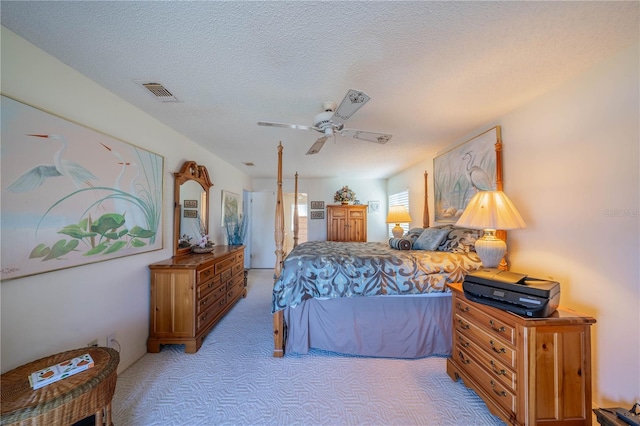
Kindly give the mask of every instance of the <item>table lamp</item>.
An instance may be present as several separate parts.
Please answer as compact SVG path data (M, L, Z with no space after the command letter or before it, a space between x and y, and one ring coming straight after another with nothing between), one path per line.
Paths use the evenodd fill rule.
M412 220L404 205L395 205L390 207L388 215L385 223L395 223L395 227L391 230L394 238L401 238L404 233L403 227L400 227L400 223L410 223Z
M501 191L480 191L474 195L458 220L455 226L476 229L484 230L484 235L475 242L475 249L484 267L497 268L506 251L506 243L495 235L496 230L506 230L526 228L526 224L509 198Z

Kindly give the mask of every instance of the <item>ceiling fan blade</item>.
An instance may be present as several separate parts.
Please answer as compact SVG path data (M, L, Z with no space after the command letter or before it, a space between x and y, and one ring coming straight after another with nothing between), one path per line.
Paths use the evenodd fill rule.
M307 152L306 155L311 155L319 153L319 152L325 143L328 138L328 136L324 136L320 138L316 140L316 141Z
M333 117L333 122L342 123L348 119L367 102L370 98L368 95L361 91L353 89L350 89L336 110Z
M257 124L260 125L265 126L280 127L296 129L305 130L317 130L315 127L303 125L292 124L282 123L272 122L258 121Z
M344 129L338 132L341 136L347 137L351 137L357 139L373 142L381 144L385 144L391 139L392 135L388 134L373 132L359 130L353 129Z

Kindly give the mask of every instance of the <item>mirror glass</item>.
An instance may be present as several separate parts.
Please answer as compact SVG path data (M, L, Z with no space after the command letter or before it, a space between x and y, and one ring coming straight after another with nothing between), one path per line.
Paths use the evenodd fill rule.
M213 185L209 179L208 172L205 166L199 165L192 161L184 162L180 172L174 174L175 178L174 191L174 256L189 253L192 245L196 243L201 233L208 234L208 217L209 189ZM186 234L189 238L182 238Z
M205 192L198 182L190 180L180 185L180 204L182 212L180 219L180 229L179 234L181 237L186 234L192 237L192 244L194 239L203 232L207 234L207 229L203 225L202 218L206 217L207 213Z

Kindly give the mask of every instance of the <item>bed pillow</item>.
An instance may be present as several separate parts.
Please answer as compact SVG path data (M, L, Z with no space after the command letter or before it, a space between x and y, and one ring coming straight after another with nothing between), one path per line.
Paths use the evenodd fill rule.
M410 250L412 247L412 243L410 239L406 238L393 238L389 239L389 244L391 248L399 250Z
M444 251L456 253L464 253L475 252L475 241L483 235L483 231L474 229L464 228L458 228L452 225L446 225L441 228L443 229L447 229L448 233L445 239L442 241L437 250L440 251Z
M407 232L403 237L409 239L411 242L412 246L425 229L426 228L413 228L408 231Z
M449 233L449 229L435 228L426 228L420 235L413 244L413 249L418 250L424 250L435 251L446 237Z

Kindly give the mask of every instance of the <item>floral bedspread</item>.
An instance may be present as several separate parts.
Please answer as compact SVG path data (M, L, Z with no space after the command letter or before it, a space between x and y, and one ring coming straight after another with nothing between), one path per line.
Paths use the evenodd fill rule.
M331 298L382 295L397 295L439 292L446 291L445 283L461 282L466 274L482 267L476 252L456 253L439 251L405 250L392 249L387 243L373 242L358 243L344 242L316 241L302 243L292 250L285 259L281 275L274 283L272 306L272 312L295 306L310 298Z

